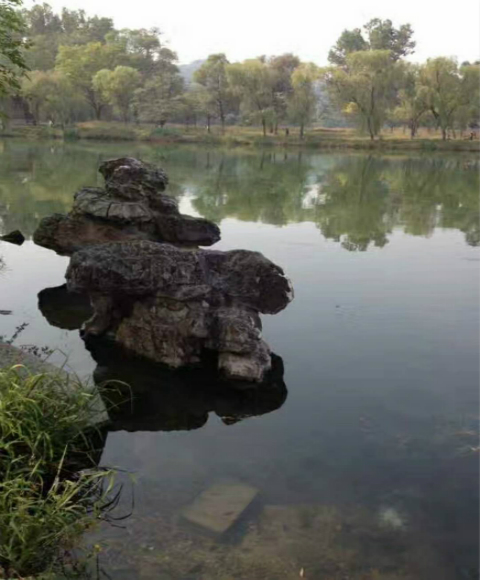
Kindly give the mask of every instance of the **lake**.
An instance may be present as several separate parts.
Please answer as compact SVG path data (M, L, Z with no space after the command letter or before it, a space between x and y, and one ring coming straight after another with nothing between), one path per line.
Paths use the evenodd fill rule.
M99 565L108 578L153 580L306 579L331 580L472 580L478 577L479 279L480 243L478 162L469 157L426 154L418 157L273 150L227 150L192 147L176 148L104 143L27 143L13 140L0 142L0 234L19 228L28 240L20 247L0 242L0 311L0 334L17 344L55 349L49 360L66 365L81 377L89 377L97 365L79 337L78 324L65 322L61 299L51 301L51 313L37 306L41 290L62 286L68 259L33 244L31 237L41 217L70 210L73 193L83 185L102 185L96 167L104 159L128 154L161 165L171 178L167 192L179 199L182 212L213 219L221 226L222 239L214 248L258 250L283 268L295 287L295 299L280 315L263 317L265 338L283 363L286 394L265 407L227 401L201 403L173 395L167 384L155 385L155 373L144 380L156 391L153 404L145 404L108 433L100 463L122 469L123 491L118 516L132 514L115 526L105 525L87 541L101 543ZM213 484L234 480L259 491L253 506L225 537L212 537L190 527L181 517L182 509ZM136 375L123 360L116 367L120 378Z

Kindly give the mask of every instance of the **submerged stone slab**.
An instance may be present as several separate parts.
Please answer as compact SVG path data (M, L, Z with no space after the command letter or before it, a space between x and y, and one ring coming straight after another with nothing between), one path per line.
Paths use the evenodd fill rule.
M190 506L187 506L182 512L183 517L190 522L215 534L224 534L239 519L258 494L258 490L252 486L239 482L232 481L214 484L199 495Z

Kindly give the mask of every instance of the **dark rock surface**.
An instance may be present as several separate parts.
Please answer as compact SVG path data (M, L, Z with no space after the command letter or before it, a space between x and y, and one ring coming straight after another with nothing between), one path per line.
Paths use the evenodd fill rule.
M25 240L25 238L22 233L18 230L15 230L7 234L0 236L0 240L14 244L18 245L22 245Z
M205 349L219 352L218 368L226 377L261 382L271 363L269 347L261 340L261 323L258 313L275 313L286 307L293 295L291 285L281 269L259 253L242 250L223 252L208 250L189 250L146 241L133 241L92 246L74 253L66 274L68 291L89 294L95 314L84 325L85 336L110 334L125 348L138 355L173 368L199 364Z
M162 170L133 158L122 158L103 162L98 169L105 179L105 189L94 187L84 187L75 194L72 210L68 215L55 214L42 220L33 236L35 243L53 250L62 255L69 255L86 246L119 240L144 239L159 242L167 242L191 247L212 245L220 239L220 231L217 225L207 220L180 214L176 200L163 193L168 183L167 175Z
M72 258L66 274L69 291L97 293L108 295L122 294L138 296L155 294L161 297L178 301L205 300L212 306L231 305L237 303L263 313L274 314L284 309L293 297L291 284L281 268L259 253L245 250L234 250L225 252L210 250L187 250L168 244L159 244L146 241L135 241L95 245L77 252Z

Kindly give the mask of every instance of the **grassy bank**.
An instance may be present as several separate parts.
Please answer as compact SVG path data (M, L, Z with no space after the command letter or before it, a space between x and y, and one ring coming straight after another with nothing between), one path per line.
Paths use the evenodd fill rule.
M76 546L83 533L102 517L109 505L113 473L96 467L99 454L100 431L91 429L93 395L76 382L56 373L30 374L25 367L0 368L0 578L18 578L57 570L66 566L65 554Z
M402 129L388 130L373 142L367 136L361 136L352 129L336 129L316 128L310 129L302 140L297 129L290 129L290 135L286 135L284 130L279 131L278 135L268 134L264 137L259 127L227 127L223 133L216 125L209 134L203 127L186 127L182 125L168 125L162 129L151 125L139 125L110 122L85 122L64 130L45 126L34 127L28 126L17 126L4 130L0 136L33 139L92 140L113 141L134 141L156 143L171 143L206 144L222 146L265 146L302 147L320 149L353 149L362 150L463 151L480 152L480 141L470 140L461 136L443 141L439 132L421 130L416 138L412 140Z

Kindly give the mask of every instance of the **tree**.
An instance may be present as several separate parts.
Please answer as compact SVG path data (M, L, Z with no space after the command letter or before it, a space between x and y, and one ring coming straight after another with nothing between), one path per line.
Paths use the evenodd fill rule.
M399 84L402 68L392 59L390 51L382 50L372 50L351 53L346 56L345 68L332 68L328 70L325 78L332 100L348 114L352 115L362 128L367 130L372 140L378 135L384 123L390 108L394 105L396 96L396 88Z
M344 30L336 43L329 53L329 61L333 64L340 66L345 66L347 55L358 51L379 50L389 50L392 58L395 61L413 52L416 44L412 39L413 31L410 24L401 25L398 29L394 28L393 24L391 20L382 20L375 18L367 23L363 28L364 32L358 28L351 30Z
M461 104L457 114L457 120L462 130L467 127L478 128L480 121L480 63L471 64L467 63L462 65L460 69L461 81L460 93L461 97Z
M237 63L230 65L227 69L228 78L233 90L240 98L243 112L252 116L260 121L262 126L264 136L266 136L266 128L268 120L272 119L274 111L272 95L274 83L274 78L271 69L264 59L259 58L255 59L248 59L241 63Z
M287 113L288 101L293 92L292 81L292 74L296 68L300 66L301 62L299 58L291 53L286 53L282 55L272 57L269 61L269 65L272 71L273 78L272 95L272 101L275 117L274 131L276 135L278 131L278 123L286 117Z
M156 27L149 30L145 29L124 29L120 31L113 31L106 36L106 40L110 44L118 46L119 50L124 56L122 60L122 64L135 68L140 72L145 80L153 75L157 75L167 73L173 74L179 72L176 65L177 57L176 53L162 44L160 39L161 33Z
M21 5L20 0L0 0L0 98L12 91L20 88L19 77L23 75L28 68L24 57L23 50L28 46L22 35L24 30L24 23L22 17L15 9Z
M399 92L398 99L399 103L393 114L394 118L406 124L410 130L410 135L413 140L415 136L421 119L428 110L428 102L425 88L419 84L420 68L418 65L409 64L405 67L403 88Z
M453 126L456 111L462 105L461 80L457 62L453 59L442 57L432 59L428 59L426 64L421 68L419 81L425 93L428 107L441 131L443 140L447 139L447 130Z
M199 116L206 117L207 132L209 132L210 134L211 120L216 111L216 105L207 89L203 86L198 84L194 84L190 86L188 91L183 95L182 102L183 115L187 123L192 122L196 127Z
M230 104L232 100L232 94L227 75L227 69L229 62L224 53L210 55L207 60L194 74L194 80L201 85L207 90L214 105L223 130L225 126L225 118Z
M68 46L60 46L56 63L56 69L66 75L74 85L83 93L86 100L93 110L97 120L101 118L102 111L107 103L103 94L97 91L93 83L93 78L97 72L103 69L112 69L116 66L122 55L119 45L104 44L97 42L84 45Z
M61 125L69 124L83 109L84 105L83 97L74 88L68 79L58 71L34 71L23 79L20 94L28 104L29 108L34 124L37 124L43 117Z
M134 99L136 90L140 83L140 73L133 68L125 66L118 66L112 71L107 69L103 69L96 73L93 79L92 84L95 91L107 102L119 110L124 122L128 122L130 108Z
M137 89L134 100L136 108L140 117L144 120L149 122L153 122L163 127L169 119L179 113L182 107L181 94L183 92L184 84L182 77L175 73L167 73L154 77L147 81L143 87Z
M289 99L289 116L292 121L298 123L300 127L300 138L303 139L304 133L304 128L312 119L316 113L317 103L317 97L315 91L315 85L320 75L320 69L312 63L305 63L296 68L291 75L291 83L293 91Z

